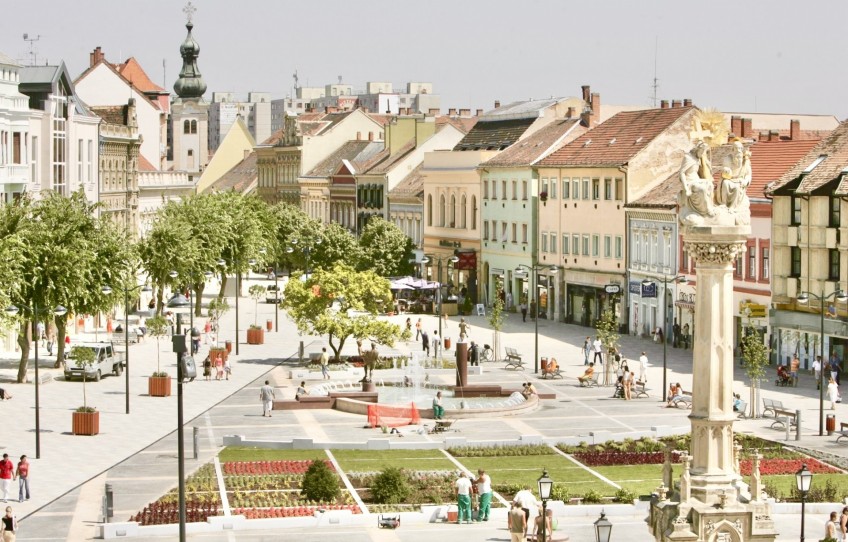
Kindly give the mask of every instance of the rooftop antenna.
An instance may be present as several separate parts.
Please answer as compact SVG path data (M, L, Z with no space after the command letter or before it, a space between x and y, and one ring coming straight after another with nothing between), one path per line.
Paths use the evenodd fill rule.
M654 70L654 74L652 86L653 91L652 102L652 107L657 107L657 92L659 85L659 80L657 77L657 68L658 46L658 35L655 39L655 49Z
M339 86L340 85L342 84L342 79L343 79L341 75L340 75L338 76L337 77Z
M297 72L297 68L292 75L294 82L294 86L292 96L296 98L297 96L297 92L299 81L298 73Z
M41 36L39 35L32 37L27 33L23 33L23 41L29 42L29 47L30 65L35 67L37 58L37 53L34 47L34 43L40 40Z

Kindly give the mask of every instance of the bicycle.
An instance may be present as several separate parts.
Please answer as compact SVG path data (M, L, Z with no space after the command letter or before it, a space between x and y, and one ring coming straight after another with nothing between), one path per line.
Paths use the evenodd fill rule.
M480 354L480 360L483 362L489 362L494 360L494 352L492 348L488 344L484 344L483 349Z

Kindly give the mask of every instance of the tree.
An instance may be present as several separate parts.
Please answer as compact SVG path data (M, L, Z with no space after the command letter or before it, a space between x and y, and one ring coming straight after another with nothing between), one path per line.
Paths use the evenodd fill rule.
M339 263L330 269L318 269L306 280L288 280L282 305L288 312L300 332L312 335L327 335L337 362L346 340L352 337L371 340L377 343L391 346L401 335L401 327L377 318L380 306L388 306L391 301L391 294L388 281L371 271L357 271L348 265Z
M269 244L267 256L269 263L275 264L276 269L305 269L305 258L302 252L297 250L288 254L287 249L293 245L293 240L299 240L307 238L322 229L321 224L312 219L298 207L288 203L280 202L271 209L271 214L273 218L272 228L272 237Z
M74 362L75 366L82 369L83 387L83 406L80 412L90 412L87 406L86 385L86 371L95 361L96 357L95 350L89 347L82 347L76 346L71 349L70 357Z
M303 477L302 486L302 493L308 500L313 501L329 503L335 502L340 495L340 490L338 477L329 467L325 461L321 460L315 460L310 465Z
M495 360L500 359L500 333L505 319L504 304L501 296L503 291L502 284L497 283L494 301L488 319L490 325L494 331L493 346Z
M360 270L370 269L379 275L385 277L411 275L414 269L414 264L409 262L414 261L413 250L414 246L411 239L404 234L395 224L387 221L380 217L372 217L367 223L361 234L359 241L361 252L361 258L358 266Z
M208 305L208 315L214 324L214 328L216 333L216 339L215 346L218 346L217 337L217 333L221 317L230 309L230 307L226 300L227 299L213 299Z
M168 332L169 325L166 319L162 315L157 315L146 320L146 325L148 333L152 336L156 338L157 346L157 372L152 376L167 376L167 373L163 375L161 371L160 362L160 346L159 344L160 338L166 336Z
M264 286L258 284L254 284L249 288L248 292L250 296L255 302L255 312L254 327L258 326L257 322L258 318L258 306L259 300L265 296L266 290Z
M615 312L611 309L605 309L602 314L596 325L597 334L607 355L607 362L605 365L605 383L609 382L611 378L612 365L610 362L610 358L615 352L619 342L618 323Z
M251 259L262 260L260 249L270 246L274 237L274 216L267 204L254 196L246 196L233 191L215 193L209 196L215 201L216 219L224 221L226 235L220 250L220 257L227 264L222 271L221 288L218 295L219 300L223 298L226 286L228 273L239 275L248 271Z
M765 375L765 369L769 364L769 349L764 343L758 332L754 327L749 325L745 329L745 335L742 341L742 364L745 371L750 380L751 395L750 397L751 417L756 418L760 417L759 405L759 383Z
M330 223L320 230L321 243L315 246L310 255L310 264L313 269L330 269L338 262L342 262L356 269L361 257L361 250L352 233L337 223Z

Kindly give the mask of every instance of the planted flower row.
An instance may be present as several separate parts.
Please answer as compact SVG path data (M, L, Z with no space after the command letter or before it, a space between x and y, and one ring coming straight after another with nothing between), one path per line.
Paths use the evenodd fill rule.
M761 475L794 475L797 471L801 469L802 465L806 465L808 470L815 474L835 474L841 471L812 458L805 459L767 459L761 460L759 466ZM740 473L744 476L750 476L752 472L753 460L740 460Z
M345 510L350 510L355 514L361 514L359 507L355 505L329 505L325 506L308 506L286 507L264 508L233 508L232 513L238 515L243 515L248 519L280 518L289 517L294 517L313 516L316 511Z
M665 460L665 454L662 452L630 452L607 451L603 452L581 452L573 454L576 459L587 466L606 466L629 465L662 464ZM674 451L671 458L672 462L679 462L682 454L680 452Z
M268 474L304 474L312 463L312 460L291 460L287 461L268 461L246 462L226 462L222 464L223 471L225 475L246 475L253 474L257 475ZM334 469L331 462L325 461L332 471Z
M335 502L321 502L311 501L301 495L300 490L294 491L240 491L228 494L228 499L232 507L247 508L288 507L299 506L307 506L320 507L327 506L348 505L354 503L353 499L348 492L342 492L341 497Z

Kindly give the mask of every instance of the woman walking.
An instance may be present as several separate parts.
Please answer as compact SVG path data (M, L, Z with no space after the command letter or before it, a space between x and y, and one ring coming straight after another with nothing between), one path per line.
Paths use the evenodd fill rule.
M7 506L5 515L0 523L0 534L3 542L15 542L16 537L16 533L18 529L17 521L13 514L12 506Z
M828 396L831 403L831 410L835 410L835 404L841 401L839 393L838 386L834 379L831 377L828 384L827 391Z

